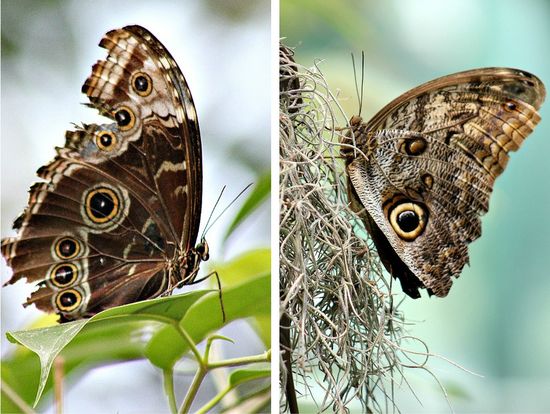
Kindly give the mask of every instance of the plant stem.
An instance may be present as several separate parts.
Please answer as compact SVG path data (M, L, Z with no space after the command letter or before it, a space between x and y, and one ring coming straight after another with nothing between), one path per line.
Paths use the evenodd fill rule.
M188 344L190 349L195 356L195 357L201 368L205 369L204 368L206 364L202 357L202 356L194 343L192 339L189 335L181 326L178 322L174 323L173 324L173 325L177 331L183 338Z
M62 414L63 410L63 388L64 366L64 358L58 355L54 360L54 394L55 406L56 414Z
M207 365L208 369L213 369L221 367L237 366L242 365L261 362L269 362L271 358L270 357L270 351L268 351L259 355L243 357L235 358L216 362L212 362Z
M209 363L210 351L212 344L215 338L211 337L208 337L207 340L204 355L204 360L206 363L207 364Z
M212 408L219 403L224 396L233 389L230 385L228 387L221 391L213 398L202 407L198 410L197 409L196 414L201 414L206 413Z
M164 369L163 371L164 383L164 387L166 395L167 395L171 414L177 414L177 404L174 390L173 371L170 367L170 369Z
M221 401L221 399L231 391L237 388L237 386L247 382L254 380L258 378L254 378L247 381L241 382L233 386L229 386L225 389L219 392L216 396L206 403L206 404L196 411L196 414L204 414L206 413ZM265 392L269 392L271 388L270 384L269 386L256 393L257 394L263 393ZM248 399L254 396L250 395L245 398ZM227 408L229 407L224 407Z
M2 392L7 398L13 402L16 407L20 409L21 413L28 414L35 414L35 411L20 397L18 393L9 386L8 383L3 380L2 379L1 384Z
M198 357L199 366L192 383L188 391L184 401L179 411L180 414L183 414L188 412L202 382L208 371L208 370L223 367L236 366L260 362L269 362L271 354L270 350L260 355L245 357L230 359L213 363L207 363L202 359ZM222 391L206 405L208 407L216 405L232 388L228 387ZM205 412L202 407L200 412Z
M183 402L181 408L180 406L179 414L185 414L189 412L192 403L207 372L207 371L202 362L202 360L199 360L199 366L191 385Z
M198 391L203 380L207 373L207 365L206 361L200 353L189 334L181 326L178 322L171 324L188 344L190 349L195 356L198 364L198 369L191 385L180 408L179 413L184 414L189 412L192 403Z

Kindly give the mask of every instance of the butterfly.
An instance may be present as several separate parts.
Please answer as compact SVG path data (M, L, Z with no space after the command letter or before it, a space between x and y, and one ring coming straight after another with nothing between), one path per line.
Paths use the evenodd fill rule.
M209 258L208 245L203 239L196 245L201 212L202 192L202 162L200 134L196 111L188 85L180 69L166 48L145 28L134 25L107 32L99 44L109 52L107 58L96 63L82 88L92 107L114 122L81 126L66 133L65 147L56 149L57 155L51 163L38 169L37 174L43 181L31 186L28 206L13 225L18 235L2 239L1 252L14 274L6 284L11 284L23 278L39 286L23 306L34 304L41 310L59 314L61 322L89 317L105 309L169 293L177 286L194 282L201 262Z
M384 266L392 276L400 280L403 291L412 298L420 297L419 289L426 288L430 295L445 297L451 288L453 278L458 278L468 259L468 244L481 236L481 216L488 211L490 196L496 179L505 169L511 152L518 149L541 119L537 112L545 98L545 86L536 76L521 70L506 68L483 68L461 72L436 79L410 90L388 104L366 123L357 115L350 120L350 131L342 140L341 152L345 159L350 205L359 214L372 238Z

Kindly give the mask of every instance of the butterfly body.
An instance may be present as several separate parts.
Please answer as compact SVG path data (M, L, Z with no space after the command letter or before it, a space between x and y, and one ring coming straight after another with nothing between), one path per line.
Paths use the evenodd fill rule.
M537 111L546 96L544 86L538 78L523 71L504 68L485 68L458 73L434 80L409 91L386 106L365 124L359 116L350 120L351 133L343 140L342 153L346 160L349 196L352 208L360 214L375 243L383 264L392 275L400 279L404 291L413 298L421 297L418 288L427 288L430 294L446 297L452 284L452 278L458 277L468 260L468 244L481 236L481 216L488 211L490 196L495 180L505 169L511 152L518 149L540 120Z
M139 26L128 26L107 33L100 43L109 53L107 58L96 63L81 90L90 98L90 106L116 122L102 125L84 125L66 133L66 146L57 149L57 155L51 163L39 169L37 173L44 181L31 186L29 206L14 224L18 236L2 239L2 253L14 273L8 285L22 278L38 283L39 289L32 294L25 305L33 303L40 309L59 314L64 321L87 317L107 308L165 294L179 284L192 283L203 255L195 249L200 217L202 192L202 163L200 134L194 104L187 84L178 66L165 48L150 32Z

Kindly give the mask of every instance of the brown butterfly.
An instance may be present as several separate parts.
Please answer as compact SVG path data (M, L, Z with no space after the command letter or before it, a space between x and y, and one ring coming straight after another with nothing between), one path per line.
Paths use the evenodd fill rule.
M352 208L360 214L376 246L383 264L394 277L399 278L404 292L412 298L420 297L419 288L426 288L430 294L442 297L448 295L453 277L457 278L468 261L468 244L482 235L480 216L488 211L490 197L495 180L506 167L510 151L516 151L541 119L537 112L545 98L545 87L537 77L524 71L506 68L484 68L457 73L431 81L409 91L391 102L365 124L357 115L350 120L351 132L343 139L341 152L345 158L348 177L348 193Z
M102 125L85 125L67 133L65 147L57 149L57 155L51 163L39 169L37 173L44 181L31 186L28 208L13 224L18 236L2 239L1 252L14 274L7 284L11 284L22 278L38 283L39 289L32 294L25 305L34 304L43 311L59 313L61 322L91 316L107 308L157 296L171 291L176 285L192 283L195 279L200 261L208 259L208 248L204 241L196 246L201 209L202 189L201 143L197 116L189 88L178 66L167 50L149 31L138 25L107 32L100 45L108 50L107 58L96 63L82 89L95 109L116 122Z

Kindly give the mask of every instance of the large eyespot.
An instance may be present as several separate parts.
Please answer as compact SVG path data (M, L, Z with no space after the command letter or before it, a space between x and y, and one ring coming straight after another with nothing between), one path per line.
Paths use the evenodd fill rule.
M61 288L69 286L73 284L77 280L78 276L78 270L77 266L72 263L62 263L55 266L50 273L50 282L56 287Z
M95 133L95 142L97 147L101 150L106 152L111 151L116 148L117 142L117 137L113 131L106 130L102 130Z
M98 183L85 191L81 197L81 207L80 211L82 219L88 226L87 230L93 233L112 230L120 225L128 215L131 202L128 192L125 188L106 183ZM84 243L82 248L87 248Z
M82 302L83 298L81 292L75 289L69 289L58 292L55 298L55 303L58 309L62 312L71 312L78 308Z
M62 260L66 260L74 258L80 254L81 250L81 245L79 241L71 237L62 237L57 240L54 244L54 256Z
M121 131L126 131L132 129L135 124L135 116L132 110L126 106L122 106L116 110L114 114L114 118L118 126Z
M92 222L101 224L109 221L116 217L120 210L120 200L118 195L112 189L104 187L100 187L90 191L89 191L85 198L85 211L87 216Z
M151 77L147 74L143 72L136 72L132 77L130 81L131 86L136 93L143 97L147 96L151 93L152 89L152 81Z
M422 234L426 227L428 218L428 211L426 207L420 204L414 202L406 201L396 205L389 211L389 220L393 229L402 240L409 241L413 241Z

